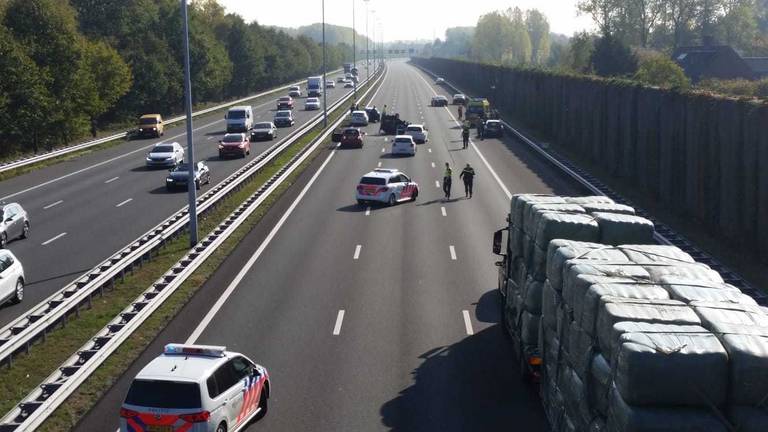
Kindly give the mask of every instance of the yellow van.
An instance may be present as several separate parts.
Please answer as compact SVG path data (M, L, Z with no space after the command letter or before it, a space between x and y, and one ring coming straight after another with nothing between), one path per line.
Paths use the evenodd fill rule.
M467 120L474 124L476 119L488 119L490 112L490 105L489 101L485 98L472 98L467 102L466 115L466 120Z
M164 128L162 116L159 114L147 114L141 116L139 120L138 129L138 136L150 136L159 137L164 135Z

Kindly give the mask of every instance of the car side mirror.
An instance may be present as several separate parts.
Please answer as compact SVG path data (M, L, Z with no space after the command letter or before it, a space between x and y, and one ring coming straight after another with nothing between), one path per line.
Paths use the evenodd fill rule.
M506 229L501 229L494 232L493 241L493 253L497 255L502 255L501 250L503 238L503 234L505 230Z
M227 119L228 118L228 114L225 114L224 119Z

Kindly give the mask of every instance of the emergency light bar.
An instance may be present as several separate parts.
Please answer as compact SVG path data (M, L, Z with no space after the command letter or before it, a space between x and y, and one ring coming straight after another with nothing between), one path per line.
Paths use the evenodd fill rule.
M164 354L171 355L191 355L215 357L223 357L226 347L224 346L196 345L188 345L171 343L166 345L164 349Z

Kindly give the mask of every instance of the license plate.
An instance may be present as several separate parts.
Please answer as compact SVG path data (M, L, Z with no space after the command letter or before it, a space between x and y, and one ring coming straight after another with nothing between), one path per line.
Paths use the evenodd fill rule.
M173 432L173 426L171 425L150 425L148 426L147 427L147 431L150 432Z

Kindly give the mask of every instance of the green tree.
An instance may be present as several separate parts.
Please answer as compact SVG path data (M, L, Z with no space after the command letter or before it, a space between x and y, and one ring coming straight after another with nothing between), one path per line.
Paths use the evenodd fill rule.
M520 8L516 7L513 9L509 9L506 14L507 15L510 37L510 43L502 59L502 63L509 65L530 63L532 54L532 45L530 36L526 24L523 12Z
M650 85L671 88L688 88L690 85L690 80L679 65L667 56L660 53L651 53L640 56L638 70L634 77L637 80Z
M574 35L570 42L565 59L565 67L575 72L582 73L591 73L592 69L592 58L595 48L594 39L588 32L581 32Z
M750 51L758 34L758 16L756 8L756 4L754 0L726 0L723 4L723 14L717 22L717 33L723 42L743 51Z
M630 75L635 73L637 69L637 59L628 46L618 39L610 35L606 35L595 41L595 48L591 58L592 66L597 74L605 77L624 76Z
M496 11L480 16L474 35L472 42L471 54L473 59L483 62L499 64L507 51L507 48L513 43L512 39L511 24L508 17Z
M550 40L550 26L547 17L538 10L534 9L526 12L526 27L530 38L531 48L531 62L538 64L543 64L549 59L551 43Z

